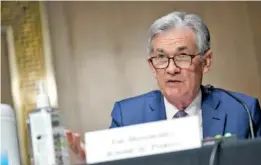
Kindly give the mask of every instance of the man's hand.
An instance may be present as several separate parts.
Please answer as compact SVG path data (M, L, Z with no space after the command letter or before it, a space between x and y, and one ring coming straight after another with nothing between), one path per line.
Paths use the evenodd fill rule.
M85 160L86 155L85 150L84 144L82 143L80 139L80 135L77 133L73 133L69 130L64 131L66 132L67 137L69 144L70 148L72 149L74 153L80 157L80 159Z
M74 152L74 156L75 154L77 158L75 158L75 156L72 157L77 160L73 160L78 162L76 163L84 163L85 161L85 157L86 157L84 144L80 141L80 135L76 133L73 133L69 130L65 130L65 131L69 145L70 149ZM34 158L30 159L31 165L34 165L34 159L32 159ZM72 159L71 161L73 161Z

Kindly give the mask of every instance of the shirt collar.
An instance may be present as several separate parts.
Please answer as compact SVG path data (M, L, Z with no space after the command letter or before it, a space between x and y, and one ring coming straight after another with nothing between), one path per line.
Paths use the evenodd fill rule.
M201 108L202 94L201 89L199 93L197 96L188 107L184 110L189 116L198 115L200 112ZM179 111L175 106L168 102L168 101L164 96L164 103L165 105L167 118L171 118Z

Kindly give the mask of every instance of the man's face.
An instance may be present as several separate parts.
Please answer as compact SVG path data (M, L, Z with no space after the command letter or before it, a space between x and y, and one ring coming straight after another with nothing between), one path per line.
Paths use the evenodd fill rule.
M153 52L148 59L149 64L157 80L158 85L166 98L169 100L176 99L185 99L188 97L194 97L198 92L200 88L201 83L203 74L208 72L210 67L212 58L212 54L210 50L203 55L202 60L199 55L198 49L196 43L196 36L194 32L187 28L179 28L177 29L171 29L161 33L154 37L152 43L153 48ZM154 58L153 61L155 65L153 66L151 57L156 57L159 59L165 58L165 56L170 57L176 57L176 64L180 66L176 66L172 59L169 60L169 65L164 68L156 69L155 66L156 65L160 66L161 63L156 61L156 59ZM197 55L191 58L183 55ZM182 64L185 63L185 65Z

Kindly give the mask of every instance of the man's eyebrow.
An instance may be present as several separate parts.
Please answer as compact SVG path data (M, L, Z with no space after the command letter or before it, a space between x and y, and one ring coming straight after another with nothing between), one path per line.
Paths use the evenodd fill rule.
M164 50L161 48L157 48L156 51L162 53L164 53Z
M181 46L177 48L179 52L180 51L187 50L189 48L186 46ZM165 49L160 48L157 48L156 51L162 53L166 52L163 50Z
M178 46L178 51L182 51L188 49L188 47L186 46L180 46L179 48Z

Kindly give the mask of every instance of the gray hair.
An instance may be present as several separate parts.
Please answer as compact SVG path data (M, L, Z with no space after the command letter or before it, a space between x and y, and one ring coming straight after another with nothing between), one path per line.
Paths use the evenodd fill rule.
M181 12L177 11L179 12L173 12L158 19L151 25L149 32L148 47L148 51L150 55L153 52L152 41L155 36L162 32L172 28L185 27L187 27L191 29L196 35L196 43L198 48L199 54L200 52L202 56L210 47L210 36L209 31L207 26L198 15L194 14L189 14L185 12Z

